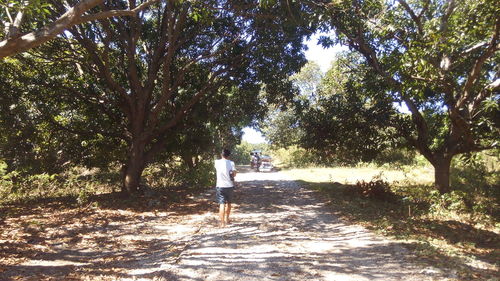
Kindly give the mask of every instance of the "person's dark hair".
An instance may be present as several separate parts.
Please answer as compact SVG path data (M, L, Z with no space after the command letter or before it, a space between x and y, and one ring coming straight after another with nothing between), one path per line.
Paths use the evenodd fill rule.
M231 155L231 151L227 149L223 149L222 152L222 156L226 158L230 156Z

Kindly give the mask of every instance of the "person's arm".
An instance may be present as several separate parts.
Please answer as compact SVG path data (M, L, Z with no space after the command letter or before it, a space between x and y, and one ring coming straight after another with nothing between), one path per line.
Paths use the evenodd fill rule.
M236 176L237 172L235 165L233 161L231 161L231 174L233 177Z

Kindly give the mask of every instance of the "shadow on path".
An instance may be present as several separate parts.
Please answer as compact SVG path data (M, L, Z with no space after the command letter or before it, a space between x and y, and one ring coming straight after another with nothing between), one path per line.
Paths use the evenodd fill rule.
M324 202L312 191L301 188L297 183L288 180L280 173L256 173L245 170L238 176L239 184L237 191L232 225L224 229L216 228L216 205L213 201L213 188L206 192L193 201L186 203L183 216L170 212L155 213L118 210L89 210L85 213L73 212L57 212L41 217L17 218L28 221L22 230L1 234L0 280L142 280L347 280L434 280L442 277L442 273L434 269L428 270L409 262L410 253L398 244L376 236L359 226L346 224L333 215ZM52 224L46 223L43 219L51 216ZM41 225L30 221L43 221Z

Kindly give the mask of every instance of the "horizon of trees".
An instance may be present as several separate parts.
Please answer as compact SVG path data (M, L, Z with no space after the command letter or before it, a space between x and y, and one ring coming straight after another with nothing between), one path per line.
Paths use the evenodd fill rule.
M121 164L123 193L132 194L138 190L143 170L152 163L179 156L190 169L195 169L200 161L208 161L224 146L234 146L240 142L242 128L250 124L265 124L267 137L280 146L295 145L314 150L326 161L333 157L355 161L368 161L387 149L404 147L417 150L434 166L436 188L442 193L450 192L450 165L453 157L498 147L500 124L499 96L500 28L499 9L494 1L414 0L260 1L242 2L237 0L215 1L68 1L66 5L57 1L36 1L30 2L5 0L0 15L3 26L1 30L0 95L0 158L7 162L9 168L31 173L37 171L58 172L68 165L84 165L92 168ZM338 44L349 47L349 51L341 53L327 74L321 75L313 64L305 65L303 40L315 32L334 32L333 36L319 38L325 48ZM403 114L394 108L394 103L406 104L411 114ZM23 40L24 36L35 38L34 42ZM45 32L46 36L32 36L38 32ZM269 111L272 118L264 120Z

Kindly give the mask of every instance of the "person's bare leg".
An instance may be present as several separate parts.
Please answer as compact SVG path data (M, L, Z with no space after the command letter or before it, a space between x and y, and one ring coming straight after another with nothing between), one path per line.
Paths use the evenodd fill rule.
M219 213L220 221L219 225L220 227L224 227L226 226L225 219L225 204L219 204Z
M229 223L230 225L231 221L229 218L230 213L231 209L231 203L227 203L226 205L225 214L225 220L228 225Z

